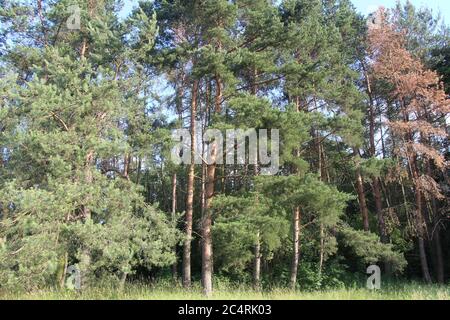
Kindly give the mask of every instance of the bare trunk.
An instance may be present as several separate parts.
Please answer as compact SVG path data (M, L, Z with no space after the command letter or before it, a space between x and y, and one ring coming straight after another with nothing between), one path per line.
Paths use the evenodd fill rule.
M206 184L205 188L206 192L206 201L205 212L202 221L202 281L204 294L207 296L211 296L213 290L212 286L213 266L213 250L211 229L212 227L212 217L211 206L214 195L216 170L216 163L218 155L218 148L217 141L213 141L210 145L210 163L206 169ZM215 80L216 86L215 111L217 114L221 113L222 97L222 82L219 76L216 76Z
M81 258L80 259L81 285L83 290L88 288L89 284L89 268L91 263L90 248L84 247L82 250ZM85 168L85 182L87 186L93 183L93 176L92 167L94 163L94 151L89 151L86 157ZM89 207L90 198L88 195L82 209L83 217L84 222L91 220L92 216L91 210Z
M363 64L365 80L366 82L366 90L369 97L369 110L368 114L369 120L369 132L370 148L369 152L371 157L376 157L375 130L375 106L370 78L366 70L365 69L365 65ZM388 243L389 239L387 235L386 227L383 215L382 196L380 182L378 178L374 178L372 182L372 186L373 190L375 205L381 242L384 243Z
M177 174L175 173L173 174L172 183L172 222L174 229L176 226L176 220L177 200ZM174 281L178 281L177 262L177 248L175 245L174 249L175 259L176 259L172 266L172 274Z
M128 276L128 272L124 272L122 275L120 283L120 289L121 291L125 289L126 281Z
M375 177L372 181L372 185L374 197L376 213L378 221L378 226L380 234L380 238L382 243L389 243L389 238L387 234L385 220L384 221L383 211L382 200L381 187L380 183L379 178Z
M254 289L256 290L260 290L261 286L261 282L260 278L261 272L261 249L260 236L260 232L257 232L257 237L255 247L254 269L253 279Z
M425 220L423 216L423 203L420 185L419 185L418 181L419 177L419 173L417 167L415 156L410 159L410 165L415 186L416 218L416 224L418 231L418 239L419 251L421 266L423 277L426 283L433 283L430 275L427 257L425 246L425 237L426 231Z
M212 225L211 206L214 194L215 175L216 165L210 165L207 167L206 186L206 204L205 213L202 220L202 281L204 293L205 295L210 296L212 293L212 236L211 231ZM216 150L211 152L211 156L212 155L211 159L215 159L217 155L217 148L213 143L212 148Z
M426 283L431 284L432 282L428 266L428 264L425 247L424 241L425 240L421 237L418 238L419 248L419 252L421 265L422 271L423 276Z
M441 232L440 227L441 226L437 225L433 237L433 241L436 259L436 273L437 279L440 284L444 284L445 282L445 274L443 254L442 250L441 237Z
M363 177L362 179L361 173L359 167L356 172L357 176L356 183L359 202L360 211L362 218L364 231L368 232L370 230L369 221L369 217L368 212L365 195Z
M325 244L325 240L324 235L325 237L324 230L324 226L322 223L320 226L320 247L319 266L319 274L322 274L323 265L324 261L324 254Z
M299 207L298 207L293 210L293 254L292 259L291 266L290 285L291 289L295 289L297 281L298 266L299 262L300 246L300 229L301 211Z
M301 213L301 209L298 205L293 211L292 221L293 233L293 249L291 265L290 280L290 286L293 291L296 287L299 261L300 249L300 233ZM300 97L297 96L295 99L296 107L296 111L299 112L301 111ZM295 152L297 157L300 157L300 152L298 148ZM297 174L299 169L295 168L293 173Z
M64 288L66 280L66 276L68 264L68 254L69 253L65 252L62 258L62 265L61 272L59 276L59 288L62 289Z
M124 162L123 177L128 180L130 180L129 173L130 170L129 170L131 159L131 155L129 154L125 154L124 158Z
M430 222L432 229L432 237L431 239L433 248L432 253L434 254L435 268L437 281L442 284L445 282L444 267L443 255L441 241L441 228L439 219L439 215L436 198L432 197L430 201L431 209L430 208L431 213ZM431 178L433 175L432 164L430 160L427 160L427 173Z
M197 108L198 81L195 79L192 91L191 114L191 121L190 125L191 137L191 162L189 165L187 188L186 213L185 216L185 238L183 252L183 285L186 289L191 287L191 247L192 237L193 215L194 188L195 176L195 155L196 135L195 124Z

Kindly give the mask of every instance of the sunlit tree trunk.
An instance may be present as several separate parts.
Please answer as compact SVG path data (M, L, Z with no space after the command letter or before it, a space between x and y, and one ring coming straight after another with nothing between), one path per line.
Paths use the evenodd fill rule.
M198 80L194 80L192 91L191 112L190 120L191 146L191 163L189 164L187 184L187 197L186 202L185 225L185 237L183 251L183 285L186 289L191 287L191 249L193 221L194 184L195 182L195 157L196 135L196 129L195 125L197 110Z
M175 228L176 226L176 220L177 200L177 175L178 174L174 173L172 179L172 223ZM177 260L175 260L175 261L172 266L172 274L174 281L177 281L178 279L177 264ZM174 249L175 259L178 259L177 258L177 249L175 245Z
M212 289L213 264L212 256L213 252L211 228L212 228L212 216L211 207L215 189L216 163L217 157L223 155L218 155L218 148L217 141L214 141L209 145L210 149L210 163L207 167L206 172L206 206L204 215L202 219L202 281L204 294L208 296L212 295ZM215 109L215 113L219 114L221 111L221 107L223 96L222 89L223 91L223 86L222 81L219 76L216 76L215 81L216 86Z
M301 212L300 207L296 207L293 211L293 222L292 220L293 228L293 252L291 266L290 285L291 289L295 289L297 282L297 278L299 262L300 248L300 230Z

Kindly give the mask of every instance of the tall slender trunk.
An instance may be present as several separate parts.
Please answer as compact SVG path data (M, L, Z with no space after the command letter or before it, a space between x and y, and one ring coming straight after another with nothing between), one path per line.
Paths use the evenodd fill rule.
M320 276L322 274L325 252L325 231L324 224L320 223L319 229L320 228L319 236L320 240L319 261L319 269L318 271ZM322 144L320 140L320 135L318 131L316 133L317 146L318 156L318 170L319 176L321 181L324 181L324 176L325 164L323 160L323 150Z
M255 250L254 267L253 279L254 289L258 291L259 290L261 289L261 276L260 278L261 272L261 247L260 232L257 232L256 238L256 242L254 250Z
M436 273L437 279L440 284L444 284L445 282L445 272L443 254L441 240L441 232L439 223L437 223L434 232L432 240L433 240L434 247L436 259Z
M369 219L368 211L366 202L363 179L359 168L358 167L356 173L357 177L356 181L358 197L359 201L359 205L362 218L364 231L368 232L370 230Z
M442 253L441 236L441 228L439 219L439 215L436 198L432 196L430 200L430 210L431 214L429 220L432 230L431 244L433 249L432 252L434 255L435 267L436 277L438 282L442 284L445 282L443 252ZM432 177L433 175L432 164L430 160L427 160L427 172L428 176Z
M415 192L416 212L415 216L416 220L416 224L418 231L418 238L419 252L422 272L424 280L428 283L432 283L431 275L430 275L427 257L425 246L425 241L426 229L425 220L423 216L423 202L421 190L418 180L419 178L419 173L417 167L417 161L414 156L409 159L411 171L415 187Z
M357 164L356 171L356 184L358 196L358 200L363 223L363 227L366 232L370 230L369 219L369 215L366 201L364 185L364 181L362 176L361 174L361 170L359 164ZM359 153L358 151L355 147L354 150L354 154L356 157Z
M431 284L432 280L430 274L428 264L425 247L425 242L422 236L419 236L418 241L419 247L419 251L421 266L423 276L426 283Z
M366 91L368 95L369 99L369 108L368 112L369 122L369 140L370 144L369 153L371 157L376 157L375 130L375 105L373 96L371 83L369 75L363 62L364 73L366 84ZM375 177L372 181L372 186L374 197L376 213L378 221L378 225L380 237L382 243L388 243L389 240L386 229L387 230L383 214L382 196L381 187L380 183L379 178Z
M261 261L262 257L261 252L261 233L259 229L256 233L256 239L254 249L253 275L253 285L255 290L259 291L261 288ZM258 75L258 71L255 67L253 69L252 89L251 91L252 95L257 96L258 90L257 79ZM260 172L258 153L256 152L254 162L255 160L254 171L254 178L258 177ZM259 202L259 200L257 197L256 201Z
M177 175L178 174L174 173L172 179L172 222L174 229L176 226L176 220L177 200ZM175 261L172 266L172 275L175 282L178 280L177 263L177 247L175 244L174 251L175 257Z
M325 251L324 253L325 247L325 240L324 225L322 224L320 224L320 247L319 266L319 275L323 274L322 273L324 261L324 257Z
M81 284L82 290L88 289L89 284L89 269L91 262L91 250L87 247L83 247L80 262ZM94 151L90 150L92 151L88 151L85 162L84 175L85 173L84 182L88 185L93 184L93 175L92 168L94 161ZM92 219L92 213L89 207L90 198L91 197L87 196L84 203L82 207L83 221L86 222Z
M131 159L131 155L127 153L124 157L124 167L122 175L125 179L130 180L129 174L130 168Z
M187 187L186 212L185 215L185 238L183 250L183 285L186 289L191 287L191 247L192 237L193 215L194 189L195 175L195 164L196 132L195 124L197 111L198 79L193 82L192 94L190 123L191 143L191 162L189 165Z
M137 173L136 180L136 184L139 185L141 180L142 163L142 161L141 156L138 156L137 167Z
M204 294L208 296L212 294L212 233L211 235L212 222L211 207L214 194L215 175L216 167L215 165L207 165L206 184L206 203L204 215L202 221L202 282ZM214 161L217 156L217 145L213 143L211 145L211 160Z
M290 285L291 289L295 289L297 281L297 277L299 261L300 249L300 230L301 212L300 207L296 207L293 211L293 252L291 266Z
M66 276L68 264L68 252L66 251L62 256L60 263L61 263L61 269L58 279L59 283L59 287L60 289L64 288L66 280Z
M213 141L210 145L210 163L206 169L206 201L205 212L202 221L202 281L204 294L207 296L211 296L213 288L212 286L213 266L213 262L212 258L213 254L212 235L211 231L212 225L212 215L211 208L215 187L216 165L218 154L218 148L217 141ZM223 95L222 90L222 82L219 76L216 76L215 81L216 86L215 107L215 113L219 114L221 111L221 107Z
M294 290L296 286L297 282L298 267L299 263L300 247L300 235L301 213L301 209L299 205L293 209L292 221L293 235L293 250L291 263L290 280L290 287ZM300 97L295 97L296 109L297 113L301 111ZM298 148L295 152L297 157L300 157L300 152ZM293 171L294 174L298 174L298 170L296 167Z

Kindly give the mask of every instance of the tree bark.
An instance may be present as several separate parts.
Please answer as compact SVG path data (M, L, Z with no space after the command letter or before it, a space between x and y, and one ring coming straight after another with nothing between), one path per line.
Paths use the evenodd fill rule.
M290 287L294 290L296 286L299 261L300 247L300 229L301 211L299 207L296 207L293 212L293 253L291 265Z
M186 289L191 287L191 249L192 237L193 215L194 188L195 176L195 157L196 135L196 130L195 125L197 110L198 80L195 80L192 88L191 115L190 131L191 135L191 162L189 165L187 187L186 212L185 215L185 238L183 250L183 285Z
M356 173L357 177L356 181L358 197L359 201L360 212L362 217L364 231L368 232L370 230L369 219L368 211L366 202L363 179L359 168L357 168L357 172Z
M293 249L291 265L290 280L290 287L294 290L296 286L297 282L298 267L299 263L300 247L300 233L301 213L301 209L298 205L293 211L292 221L293 231ZM295 97L296 109L297 113L301 111L300 97ZM300 157L300 152L298 148L295 152L297 157ZM298 169L294 168L293 172L298 175Z
M260 236L260 232L257 232L257 237L255 247L254 269L254 273L253 278L254 289L258 291L261 289L261 281L260 277L261 273L261 247Z
M441 233L438 208L436 198L432 197L430 201L431 208L430 209L431 212L430 223L432 230L431 244L433 249L431 253L434 253L435 269L437 281L442 284L445 282L445 276L443 255L441 241ZM427 172L428 176L432 177L433 175L432 164L430 160L427 160Z
M324 260L324 256L325 252L324 253L325 247L325 234L324 225L322 224L320 224L320 247L319 266L319 273L321 276L323 267Z
M177 200L177 175L178 174L174 173L172 179L172 222L174 229L176 226L176 220ZM175 282L178 280L177 263L177 246L175 245L174 249L175 259L176 259L172 266L172 275Z
M84 247L82 250L82 254L80 260L80 264L81 284L82 290L88 289L89 285L89 268L91 263L90 248ZM84 171L85 175L84 179L86 184L89 185L93 183L93 176L92 167L94 163L94 151L90 150L92 151L88 151L85 162L85 166ZM82 207L83 221L86 222L92 219L92 215L91 210L89 207L90 196L87 196L85 203Z
M421 190L418 180L419 178L419 173L418 171L415 157L411 157L409 158L415 189L416 215L416 224L418 231L418 239L419 251L421 266L423 277L426 283L432 283L431 275L430 275L428 263L425 246L425 236L426 232L425 227L425 220L423 216L423 204Z
M205 213L202 222L202 281L204 294L209 297L212 293L213 259L212 261L213 250L211 229L212 227L212 215L211 208L215 187L216 165L218 154L218 148L217 141L213 141L210 145L210 163L206 169L206 200ZM222 81L219 76L216 76L215 81L216 86L215 107L215 113L221 113L221 109L223 94Z
M440 284L444 284L445 282L445 272L443 254L442 250L440 225L438 224L437 223L433 236L433 241L436 258L436 273L437 279Z
M371 157L376 157L375 130L375 119L374 100L373 96L371 83L369 75L363 62L363 67L366 84L366 91L368 95L369 99L369 108L368 112L369 122L369 140L370 144L369 153ZM379 178L375 177L372 181L372 186L374 197L376 213L378 221L378 226L380 234L380 238L382 243L388 243L389 239L387 234L385 222L383 215L382 196L380 183Z
M207 296L211 296L213 290L212 285L212 233L211 235L212 222L211 207L214 194L215 175L216 167L215 165L207 165L206 186L206 204L205 213L202 220L202 282L204 294ZM214 161L217 157L217 145L212 142L211 160Z

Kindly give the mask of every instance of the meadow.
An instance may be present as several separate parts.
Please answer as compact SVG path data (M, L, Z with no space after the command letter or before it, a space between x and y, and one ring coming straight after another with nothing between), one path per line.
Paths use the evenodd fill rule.
M379 290L373 291L363 288L352 287L319 291L295 291L279 288L258 292L245 287L231 289L226 287L218 287L210 299L215 300L450 300L450 285L443 286L425 285L418 283L388 285ZM29 292L0 292L0 300L206 300L199 287L191 290L185 290L181 288L167 285L155 285L151 286L139 285L128 285L122 289L110 286L104 286L93 288L84 292L79 292L68 290L41 290Z

